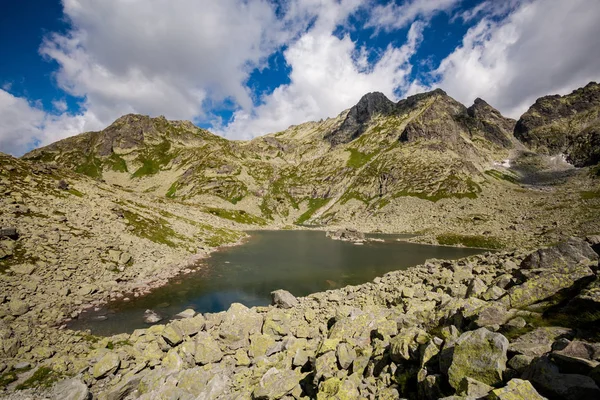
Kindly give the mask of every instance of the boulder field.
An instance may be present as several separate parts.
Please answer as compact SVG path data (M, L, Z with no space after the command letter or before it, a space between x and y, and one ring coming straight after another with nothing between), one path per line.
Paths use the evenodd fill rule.
M600 399L600 302L598 256L590 244L597 241L592 237L587 241L576 238L531 253L519 252L488 253L454 261L430 260L421 266L389 273L368 283L297 298L284 291L273 292L274 306L248 308L236 302L225 312L210 314L182 313L186 318L99 340L84 340L54 349L27 349L6 325L0 328L0 371L3 381L12 373L23 391L8 387L7 398L106 399L386 399Z

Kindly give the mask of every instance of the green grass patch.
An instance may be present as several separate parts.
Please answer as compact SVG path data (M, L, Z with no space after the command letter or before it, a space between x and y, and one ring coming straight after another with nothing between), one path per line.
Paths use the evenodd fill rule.
M127 346L132 346L132 343L128 340L127 339L125 340L115 342L109 341L106 346L107 349L112 350L113 350L118 347Z
M84 197L84 193L81 192L73 188L71 188L67 191L71 194L77 197Z
M589 200L593 199L600 198L600 191L584 191L580 192L581 199L585 200Z
M355 149L351 148L346 151L350 151L350 156L348 160L346 166L354 168L359 168L367 163L374 157L376 153L366 154L368 153L363 153Z
M137 161L141 162L142 166L133 173L132 177L137 178L154 175L160 171L161 167L166 165L174 158L174 154L168 154L171 147L171 143L165 140L157 145L151 147L138 157Z
M118 172L122 172L127 173L128 169L126 161L118 155L114 153L112 153L110 157L107 160L107 162L110 166L113 171Z
M102 161L92 155L88 155L85 160L79 165L75 168L75 172L83 174L93 178L102 178Z
M185 241L189 240L185 237L176 233L169 225L167 221L161 218L147 218L128 210L122 210L124 215L127 220L129 225L133 227L133 233L137 236L145 238L157 243L166 245L170 247L179 247L179 245L174 239L181 241Z
M514 184L518 184L519 183L518 179L514 176L507 174L497 170L487 170L486 169L485 174L490 176L499 180L503 180Z
M301 224L305 222L320 208L329 202L330 199L324 198L318 198L314 199L309 199L308 203L308 209L296 220L295 224Z
M0 388L3 388L7 386L11 383L16 381L18 378L16 372L12 371L0 375Z
M179 186L178 182L174 182L170 187L166 194L166 197L170 198L174 198L176 194L177 190Z
M210 236L209 236L203 240L208 246L213 247L218 247L226 244L235 243L243 237L243 233L223 228L211 230Z
M451 233L437 235L436 239L440 245L456 246L460 245L473 248L496 249L500 249L504 247L503 243L499 239L490 236L472 235L463 235Z
M60 374L48 367L42 366L35 371L32 376L22 383L15 388L18 390L22 390L34 388L39 387L49 387L53 386L56 382L63 378L62 374Z
M231 210L216 208L206 208L205 211L209 213L218 217L234 221L239 223L255 225L266 225L266 221L262 218L253 215L243 210Z

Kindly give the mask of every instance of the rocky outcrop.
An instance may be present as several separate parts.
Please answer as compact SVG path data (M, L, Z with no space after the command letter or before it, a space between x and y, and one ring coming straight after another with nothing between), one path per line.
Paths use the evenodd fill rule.
M388 116L394 111L395 104L386 97L383 93L377 92L373 92L363 96L357 104L350 109L344 121L338 129L325 136L325 138L332 145L338 145L347 143L359 137L366 129L369 121L376 115Z
M598 148L600 137L600 84L593 82L565 96L554 95L540 98L517 122L514 133L516 138L534 150L552 155L562 153L566 154L568 160L579 167L594 165L600 161L600 152Z
M326 234L327 237L336 240L355 242L361 242L365 241L365 234L356 230L347 228L343 228L335 231L328 231Z

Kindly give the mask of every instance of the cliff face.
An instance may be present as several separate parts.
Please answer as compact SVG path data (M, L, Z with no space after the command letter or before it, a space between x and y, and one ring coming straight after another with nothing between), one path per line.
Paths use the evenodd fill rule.
M600 161L600 150L598 146L600 139L600 85L592 81L586 86L577 90L566 96L553 95L540 98L518 121L515 128L515 137L533 150L553 155L560 153L564 153L569 161L579 167L595 165Z

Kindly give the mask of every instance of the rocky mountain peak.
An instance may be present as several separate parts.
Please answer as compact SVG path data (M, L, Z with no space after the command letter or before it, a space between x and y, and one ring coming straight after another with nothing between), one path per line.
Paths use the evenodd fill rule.
M366 128L366 126L373 116L377 114L384 115L389 115L394 111L395 104L390 100L381 92L372 92L363 96L357 104L351 108L347 115L345 120L337 130L326 136L326 139L333 145L337 145L347 143L351 141L362 134Z

